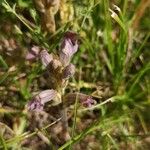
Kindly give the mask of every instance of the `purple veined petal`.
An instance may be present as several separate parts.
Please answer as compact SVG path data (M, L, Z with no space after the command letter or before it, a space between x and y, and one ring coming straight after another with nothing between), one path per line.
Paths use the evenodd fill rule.
M46 50L42 50L40 53L40 58L42 62L42 63L46 68L49 64L53 59L53 58L52 54L49 54Z
M62 78L65 79L66 79L74 75L75 73L75 66L72 64L70 64L64 68Z
M41 101L34 99L32 99L27 105L27 109L30 111L34 110L37 111L42 111L44 106L42 103L41 105Z
M72 56L77 52L78 48L77 38L77 34L69 31L70 32L67 32L64 36L62 43L60 47L59 54L60 60L64 66L67 66L68 65L70 61Z
M77 52L79 46L77 40L74 45L74 53L73 54Z
M70 63L71 57L62 52L60 52L59 55L61 63L65 66L66 66Z
M38 111L43 110L43 108L45 104L46 103L50 101L56 97L57 96L57 92L54 90L45 90L41 92L32 98L31 102L30 100L29 103L27 105L27 109L31 111L31 110L35 110Z
M70 39L66 39L65 41L65 45L63 49L62 50L63 53L71 57L73 54L77 52L78 47L77 40L74 45L73 43L72 43Z
M55 90L45 90L40 93L34 98L39 99L40 99L41 103L44 104L47 102L48 102L56 97L57 93Z
M60 60L64 66L67 66L70 62L72 56L77 52L78 48L77 40L75 44L76 45L73 45L70 39L65 39L64 43L64 47L59 51L59 54Z
M41 49L37 46L33 46L30 51L26 54L26 59L28 60L32 60L37 58L39 54L40 50Z
M72 53L73 49L72 51L73 48L73 45L70 39L65 39L64 42L64 47L61 49L62 53L63 53L68 56L72 56L73 55Z

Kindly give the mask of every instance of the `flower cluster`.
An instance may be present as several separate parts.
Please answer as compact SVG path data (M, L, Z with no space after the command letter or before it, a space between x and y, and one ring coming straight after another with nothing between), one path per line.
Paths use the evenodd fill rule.
M83 106L90 107L93 103L94 105L94 101L90 96L83 94L70 93L68 96L62 95L62 90L63 92L68 82L68 79L74 75L75 71L75 67L74 65L70 63L72 56L76 53L78 49L77 34L69 31L65 34L59 49L58 54L57 56L53 54L49 54L47 50L44 50L40 51L38 47L33 47L29 53L27 54L27 58L31 59L37 57L38 55L43 65L47 70L49 75L49 82L48 82L51 86L51 90L46 90L41 92L32 98L32 100L28 103L27 108L28 106L28 110L43 110L44 105L48 102L52 100L53 100L53 103L57 104L62 102L62 99L66 104L66 105L70 103L69 101L75 102L75 100L78 96L78 98L83 105ZM64 100L69 98L70 96L70 100Z

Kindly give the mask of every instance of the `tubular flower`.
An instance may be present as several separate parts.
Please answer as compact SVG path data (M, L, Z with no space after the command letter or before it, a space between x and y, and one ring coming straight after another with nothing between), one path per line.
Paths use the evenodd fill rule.
M41 92L32 98L32 99L27 105L27 109L30 110L34 110L38 111L43 110L43 108L45 104L46 103L50 101L56 97L57 96L57 92L54 90L45 90Z
M74 104L76 100L79 100L79 103L85 107L90 107L96 104L96 101L90 96L85 94L79 93L71 93L67 94L64 98L64 102L66 106L68 106Z
M71 32L67 32L65 35L61 45L61 47L59 51L59 54L60 60L64 66L67 66L69 64L72 57L74 53L76 53L78 49L77 36L75 33Z

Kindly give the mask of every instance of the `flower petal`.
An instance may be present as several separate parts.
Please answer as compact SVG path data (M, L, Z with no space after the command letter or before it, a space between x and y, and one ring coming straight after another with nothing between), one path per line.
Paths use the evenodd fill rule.
M53 59L53 58L52 54L50 54L46 51L48 50L42 50L40 53L40 57L43 65L44 65L46 68L49 64Z
M26 59L28 60L32 60L37 58L39 54L40 50L41 49L37 46L33 46L30 51L26 54Z
M59 54L60 60L64 66L67 66L68 65L70 61L72 56L73 56L73 54L77 52L78 48L77 38L75 33L69 32L67 32L64 37L63 41L61 45L61 47L59 51Z
M27 108L29 111L36 110L34 111L39 111L43 110L44 105L41 103L41 101L34 99L33 99L27 104Z
M50 101L56 97L57 96L57 92L54 90L45 90L41 92L32 98L32 99L27 105L27 109L30 110L43 110L43 108L45 104L46 103Z

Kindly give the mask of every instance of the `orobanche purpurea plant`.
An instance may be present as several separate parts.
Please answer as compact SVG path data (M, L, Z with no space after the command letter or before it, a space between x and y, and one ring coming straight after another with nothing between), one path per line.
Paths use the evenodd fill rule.
M54 105L62 104L62 108L66 108L70 105L75 103L76 99L81 104L86 107L90 107L91 105L95 104L95 101L91 96L84 94L78 92L65 94L65 89L68 83L69 78L73 76L75 72L75 67L74 65L70 63L71 59L78 49L78 38L77 34L71 31L69 31L65 33L59 48L58 55L50 54L49 55L48 51L44 49L40 51L39 47L34 46L31 50L27 55L26 59L32 59L36 57L39 57L43 65L46 69L48 71L49 77L48 81L47 81L51 88L40 92L31 99L27 105L28 110L40 111L44 109L44 105L48 102L52 102L53 106Z

